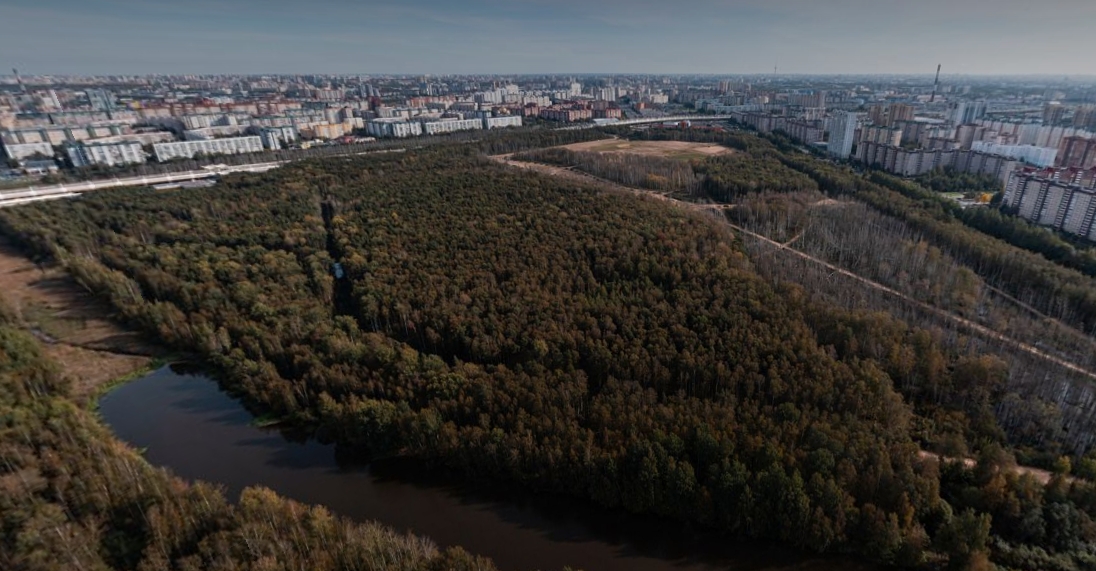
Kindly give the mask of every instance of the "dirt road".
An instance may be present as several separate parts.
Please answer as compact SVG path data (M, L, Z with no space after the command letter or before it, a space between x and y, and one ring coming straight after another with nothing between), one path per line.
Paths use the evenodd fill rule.
M722 218L734 231L777 249L819 265L835 273L858 282L871 288L888 294L985 338L994 340L1095 381L1096 373L1050 354L1033 346L997 332L963 317L911 297L899 291L839 267L790 246L794 239L785 245L736 225ZM586 182L592 181L602 186L633 194L643 195L671 202L686 208L707 212L724 209L726 205L700 204L677 200L665 194L624 186L617 183L568 168L512 160L511 155L500 155L492 158L510 166L532 170L546 174Z
M1016 465L1012 467L1012 471L1020 475L1031 475L1041 484L1045 486L1049 483L1054 474L1049 471L1033 467ZM954 458L943 457L937 454L926 451L919 451L918 456L922 459L929 459L947 463L961 461L966 468L972 468L976 466L976 460L969 458L962 458L961 460ZM1071 477L1067 477L1068 482L1076 479Z

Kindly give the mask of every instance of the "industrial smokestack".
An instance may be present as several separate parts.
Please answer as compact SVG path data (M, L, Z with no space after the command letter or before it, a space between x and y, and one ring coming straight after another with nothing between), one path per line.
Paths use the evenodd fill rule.
M938 66L935 77L933 90L932 94L930 98L930 103L934 102L936 94L938 90L940 72L941 70L942 64L938 64Z
M17 83L20 87L21 92L25 94L26 92L26 86L24 85L17 69L13 68L12 70L15 77Z

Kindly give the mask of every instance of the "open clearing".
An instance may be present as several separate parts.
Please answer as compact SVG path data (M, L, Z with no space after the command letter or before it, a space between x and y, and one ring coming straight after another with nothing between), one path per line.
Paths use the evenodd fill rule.
M571 144L561 147L573 151L579 151L603 153L622 153L685 160L698 159L734 153L732 149L720 145L705 143L698 143L679 141L630 141L614 139Z
M0 239L0 291L5 303L12 309L21 325L37 337L44 352L59 363L73 384L73 394L79 402L94 394L101 386L147 367L153 356L161 355L163 351L144 340L139 334L126 330L114 322L108 309L74 281L61 268L36 266L8 242Z

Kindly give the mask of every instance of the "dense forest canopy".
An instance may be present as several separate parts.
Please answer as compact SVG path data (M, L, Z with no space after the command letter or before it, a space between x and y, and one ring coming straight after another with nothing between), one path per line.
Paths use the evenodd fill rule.
M3 211L0 228L38 255L54 257L131 321L171 344L204 355L229 387L259 406L299 424L365 458L397 454L416 457L472 477L520 483L532 489L575 495L609 506L672 517L746 536L773 538L811 549L853 551L880 561L914 565L945 556L953 567L978 568L990 558L1019 569L1080 569L1094 562L1096 495L1091 484L1058 475L1047 488L1013 470L995 406L1010 370L977 343L959 351L938 330L909 325L896 316L849 309L767 269L743 239L706 215L668 204L507 168L465 147L440 147L415 152L297 163L265 174L229 177L214 189L164 193L132 188ZM746 135L704 133L745 153L698 164L728 199L744 200L741 223L767 224L781 207L762 192L770 186L788 196L844 192L868 202L860 221L886 213L935 241L930 222L945 216L901 201L903 194ZM973 312L982 273L947 268L954 244L934 246L897 233L925 263L908 267L914 274L882 270L871 257L855 259L876 278L909 288L937 280L957 291L925 291L923 300ZM922 457L918 449L946 436L982 455L975 469ZM806 245L827 257L826 236L856 236L836 211L809 218L827 234L808 234ZM784 216L781 231L796 232L803 216ZM802 197L800 210L817 201Z

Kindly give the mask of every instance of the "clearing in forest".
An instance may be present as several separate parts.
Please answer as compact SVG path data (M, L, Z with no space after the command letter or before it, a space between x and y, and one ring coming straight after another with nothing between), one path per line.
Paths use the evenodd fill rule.
M604 153L619 153L641 155L683 160L702 159L709 157L734 153L732 149L716 144L679 141L632 141L616 139L610 139L571 144L561 147L573 151L580 151Z
M101 386L142 369L148 365L152 356L162 353L160 349L148 343L141 334L124 329L115 323L109 310L89 293L78 285L60 267L35 265L6 240L0 239L0 294L19 322L39 340L45 353L60 364L64 373L74 382L73 395L80 400L95 393Z

